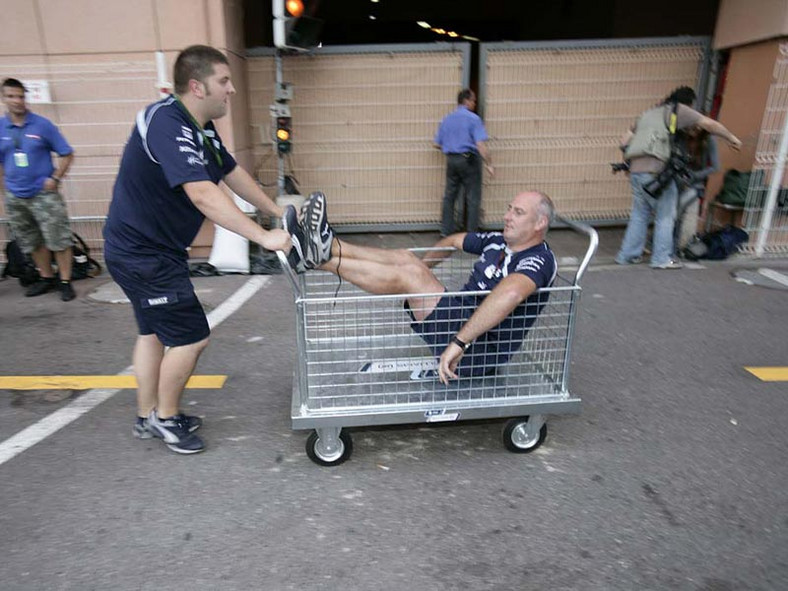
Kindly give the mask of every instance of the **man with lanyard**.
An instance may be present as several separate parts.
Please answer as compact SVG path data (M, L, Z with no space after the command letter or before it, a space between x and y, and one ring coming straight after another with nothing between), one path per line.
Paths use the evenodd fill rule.
M302 262L306 268L316 268L333 273L372 294L408 294L404 305L412 321L411 325L439 359L439 377L444 384L453 378L486 375L507 361L519 349L526 334L547 302L549 294L538 289L551 286L557 273L557 262L545 239L555 212L550 197L540 192L531 191L518 194L512 200L505 215L503 232L477 233L457 233L441 239L434 247L453 247L479 256L461 292L490 291L486 296L467 295L461 296L420 295L446 292L446 288L429 268L451 253L447 251L430 251L423 261L407 250L392 250L360 246L335 238L326 217L325 195L314 192L305 204L303 222L299 223L294 209L290 208L285 212L284 223L298 245L294 250L305 254Z
M139 331L133 355L134 369L138 384L137 417L132 433L139 438L160 437L172 451L186 455L203 451L205 443L194 433L203 420L180 413L180 401L183 389L207 343L210 331L206 316L190 282L187 250L206 218L271 250L290 251L291 237L282 230L266 231L244 214L218 185L221 180L234 192L269 215L282 216L282 211L258 186L255 180L238 165L223 145L212 121L226 115L234 91L227 57L212 47L197 45L180 52L174 67L174 94L140 111L135 126L124 150L104 231L106 264L109 271L131 301Z
M6 208L12 233L23 252L31 256L40 273L40 279L29 287L24 294L29 297L41 295L59 288L61 300L68 301L75 299L75 293L71 285L72 257L72 234L64 201L58 189L73 160L73 150L53 123L27 109L25 97L26 89L18 79L8 78L2 82L3 101L7 110L7 116L0 119L0 176L4 179ZM52 264L53 253L60 281L55 280ZM57 169L52 162L52 151L59 155Z
M454 209L460 190L464 187L465 194L466 230L473 232L479 229L482 179L481 159L485 162L486 168L490 175L495 175L489 152L485 143L489 138L481 118L473 112L476 106L476 97L472 90L464 89L458 95L458 107L442 120L434 139L434 146L447 156L445 191L442 206L441 236L447 236L456 231Z

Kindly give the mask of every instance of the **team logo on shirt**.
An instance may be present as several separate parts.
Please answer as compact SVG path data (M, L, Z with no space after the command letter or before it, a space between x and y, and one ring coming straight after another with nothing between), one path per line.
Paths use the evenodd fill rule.
M528 271L534 273L539 272L545 264L545 260L542 256L536 255L531 255L520 260L517 265L516 271Z

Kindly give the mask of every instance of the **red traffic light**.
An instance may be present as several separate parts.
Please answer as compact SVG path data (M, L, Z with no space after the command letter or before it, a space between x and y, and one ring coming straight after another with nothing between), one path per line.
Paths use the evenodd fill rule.
M288 14L292 16L297 18L301 17L304 11L304 5L302 0L286 0L285 5L286 10Z

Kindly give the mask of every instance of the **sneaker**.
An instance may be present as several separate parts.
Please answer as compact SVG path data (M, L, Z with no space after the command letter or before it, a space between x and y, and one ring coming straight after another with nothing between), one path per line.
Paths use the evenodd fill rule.
M666 263L659 265L652 265L652 269L681 269L684 265L679 261L674 259L670 259Z
M151 412L148 418L148 428L154 436L162 439L169 449L177 453L184 454L192 454L204 451L205 445L200 437L190 432L188 423L184 415L180 414L164 419L160 419L154 408Z
M148 422L147 418L137 416L134 424L132 430L132 434L135 438L140 439L149 439L153 437L153 434L150 430L148 426Z
M57 285L54 278L42 278L29 286L25 293L25 297L35 297L47 293L56 289Z
M644 261L642 256L636 256L625 260L623 262L617 259L615 261L617 264L622 265L628 265L632 264L633 265L640 264Z
M76 298L76 295L74 291L70 281L60 281L59 287L60 291L60 296L61 300L65 302L70 301Z
M331 259L331 246L335 235L328 222L325 195L321 192L312 192L302 208L305 229L310 247L309 257L315 261L315 266L319 266Z
M139 439L151 439L154 435L149 428L147 418L137 416L132 431L133 436ZM203 424L202 418L195 416L185 415L181 415L184 418L187 426L187 430L191 433L200 428Z
M288 255L288 261L293 269L299 273L304 273L307 267L305 255L308 249L307 244L307 240L302 227L299 223L296 208L292 205L287 205L282 220L283 229L291 235L291 240L293 247Z

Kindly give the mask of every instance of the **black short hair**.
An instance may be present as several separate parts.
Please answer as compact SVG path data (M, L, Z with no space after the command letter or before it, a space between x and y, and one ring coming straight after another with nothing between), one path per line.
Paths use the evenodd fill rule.
M685 86L680 86L672 91L670 95L665 99L664 103L673 103L673 102L689 106L693 105L696 99L696 93L691 87Z
M475 96L473 91L469 88L465 88L458 93L457 100L457 104L461 104L466 100L470 99Z
M28 92L26 88L20 80L10 77L3 80L2 84L2 88L15 88L20 89L24 92Z
M189 80L193 79L203 82L214 73L214 64L220 64L229 65L228 58L218 50L212 47L203 45L193 45L183 50L177 57L173 70L174 89L176 94L182 95L187 92Z

